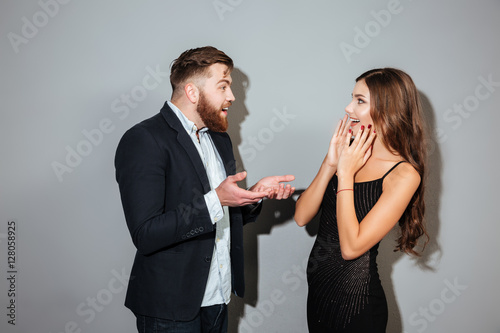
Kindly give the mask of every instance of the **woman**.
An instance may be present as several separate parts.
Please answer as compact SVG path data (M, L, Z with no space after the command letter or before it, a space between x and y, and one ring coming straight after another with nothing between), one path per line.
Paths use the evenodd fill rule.
M401 230L396 249L414 255L419 255L414 249L420 236L427 235L423 224L425 155L422 110L417 90L411 78L403 71L391 68L370 70L357 78L350 104L345 108L346 116L339 122L330 143L328 152L314 180L298 199L294 218L299 226L305 226L322 209L319 231L310 256L307 270L309 289L307 307L309 332L385 332L387 321L387 304L377 271L376 258L379 242L398 222Z

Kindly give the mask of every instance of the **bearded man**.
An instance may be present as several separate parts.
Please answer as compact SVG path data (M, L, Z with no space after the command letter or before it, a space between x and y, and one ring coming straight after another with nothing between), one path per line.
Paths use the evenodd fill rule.
M247 177L245 172L237 173L231 141L226 131L228 127L227 114L235 98L231 90L233 62L224 52L209 46L185 51L172 63L170 79L173 90L171 100L166 102L158 114L134 126L124 134L118 146L115 158L116 175L127 225L137 250L130 278L125 304L137 317L138 332L227 332L227 307L232 292L242 298L244 292L243 227L246 223L255 221L261 209L263 199L288 199L295 189L282 183L294 180L293 175L265 177L247 190L238 187L237 182Z

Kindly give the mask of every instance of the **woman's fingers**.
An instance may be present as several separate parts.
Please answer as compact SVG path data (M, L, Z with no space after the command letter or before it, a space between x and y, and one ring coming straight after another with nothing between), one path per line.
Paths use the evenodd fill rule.
M364 153L365 150L364 147L366 143L370 130L368 130L363 126L362 125L360 133L361 132L360 138L356 147L357 149L361 149Z
M368 159L371 155L372 151L372 147L370 145L368 149L367 149L363 158L363 165L365 164Z
M368 130L366 130L368 137L364 143L361 152L364 152L363 163L363 164L366 163L366 162L371 155L372 152L373 142L376 136L376 134L375 132L371 132L369 128Z
M338 122L334 132L334 136L337 135L341 134L342 132L343 124L343 120L339 120L339 122Z
M351 137L351 133L352 133L351 129L349 129L347 134L349 135L345 135L345 139L344 137L345 143L345 148L343 149L349 148Z
M350 126L350 121L348 121L348 118L346 114L337 124L334 134L334 137L342 137L346 135L348 130Z
M342 129L342 133L340 133L344 136L347 135L351 122L348 118L348 117L349 116L345 115L342 121L343 124Z
M368 136L365 142L364 141L363 149L366 150L371 147L376 136L376 132L371 130L370 127L366 130Z
M360 149L364 151L372 144L375 134L375 133L371 134L371 125L367 128L363 126L361 128L358 132L356 136L355 141L356 144L354 145L355 149Z
M374 140L376 136L375 132L371 131L371 126L367 127L362 126L356 135L352 143L349 144L351 138L348 136L345 141L347 145L349 150L353 153L358 152L362 157L372 145Z
M376 136L375 132L371 130L371 125L369 126L363 130L362 138L361 140L362 144L359 145L359 149L364 153L368 151L372 145L374 140Z
M357 133L354 139L350 144L350 148L353 150L354 150L359 146L360 142L363 132L364 127L362 126L360 130ZM349 137L349 143L350 141L350 135Z

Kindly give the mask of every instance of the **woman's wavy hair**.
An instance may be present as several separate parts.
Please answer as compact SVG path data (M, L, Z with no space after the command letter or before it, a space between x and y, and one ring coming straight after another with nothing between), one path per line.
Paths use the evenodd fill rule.
M419 238L425 235L426 240L422 247L422 252L429 239L424 222L425 204L424 199L426 168L426 147L424 143L425 135L422 106L416 86L410 76L401 70L392 68L381 68L368 71L359 76L356 81L364 80L369 90L371 107L370 114L379 137L384 145L393 152L398 154L415 168L421 177L421 182L405 211L399 221L401 231L394 251L400 251L418 256L421 254L414 250Z

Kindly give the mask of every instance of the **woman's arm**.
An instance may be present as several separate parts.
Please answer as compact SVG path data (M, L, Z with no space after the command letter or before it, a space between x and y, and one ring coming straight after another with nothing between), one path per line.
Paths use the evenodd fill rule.
M352 191L344 191L337 194L337 219L341 251L344 259L351 260L360 256L380 241L394 226L399 221L420 183L420 176L416 170L408 163L404 163L399 166L384 179L384 189L381 196L375 205L360 223L356 216L354 208L354 200ZM339 179L339 189L349 186L354 181L342 180Z
M328 183L337 170L337 164L341 153L346 143L345 137L348 136L350 123L346 114L342 120L340 120L331 139L328 152L316 176L309 187L303 192L297 201L294 219L299 226L303 226L310 222L315 217L319 210Z
M328 165L326 156L316 176L310 185L301 195L297 201L294 217L297 224L302 227L311 221L315 217L319 210L328 183L336 171L336 166Z
M420 183L420 174L408 163L404 163L399 166L384 179L383 193L375 205L362 221L358 221L355 211L353 191L342 191L337 194L337 220L342 257L347 260L351 260L360 256L376 244L391 230L401 217ZM355 172L364 164L371 153L370 146L375 136L371 134L368 138L367 130L362 135L358 135L351 146L345 149L339 162L338 173L338 189L353 189Z

